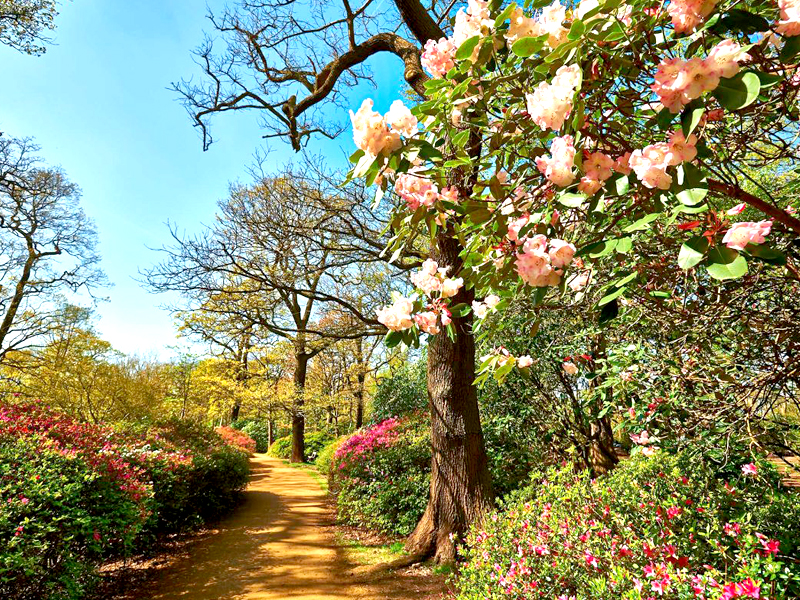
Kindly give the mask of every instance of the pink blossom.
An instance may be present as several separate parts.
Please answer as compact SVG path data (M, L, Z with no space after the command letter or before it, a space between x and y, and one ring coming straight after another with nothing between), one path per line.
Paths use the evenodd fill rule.
M487 315L489 311L489 307L485 303L478 301L473 301L471 306L474 314L477 318L482 319Z
M530 220L530 215L524 215L516 219L509 219L507 229L508 227L507 238L511 241L517 241L519 238L519 234L520 230L528 224Z
M571 113L573 97L579 84L581 72L579 65L561 66L557 71L551 83L544 81L539 84L532 94L526 94L527 111L535 123L543 130L560 130L566 118Z
M717 0L671 0L667 7L667 10L672 20L672 23L676 33L691 33L700 23L704 21L713 10L716 4Z
M800 1L796 0L778 0L778 4L780 11L780 19L775 30L779 34L785 36L795 36L800 35Z
M590 197L597 193L603 186L603 182L600 180L591 178L588 176L583 176L580 180L578 187L578 191L583 193Z
M435 312L429 311L414 314L414 320L421 330L430 335L435 335L439 333L440 329L438 325L438 316Z
M746 207L746 203L741 203L726 211L726 214L732 216L737 215L744 211Z
M630 165L644 186L650 188L668 189L672 182L672 177L665 172L669 165L670 157L670 147L665 143L659 143L650 145L641 150L636 150L631 154L630 161Z
M615 162L611 157L604 153L598 151L587 155L583 162L583 170L587 177L601 181L605 181L611 177Z
M552 141L550 149L552 155L548 157L536 157L536 165L540 172L544 174L547 179L556 185L563 187L568 185L574 181L575 177L572 171L574 163L575 149L573 145L573 138L569 135L557 137Z
M770 232L772 224L771 220L756 222L741 222L733 224L723 237L722 243L731 249L742 250L750 243L755 244L760 244L764 242L766 237Z
M391 125L393 131L395 131L408 138L414 136L418 131L418 123L417 119L403 103L401 100L395 100L390 107L390 111L386 113L385 118L386 123Z
M742 466L742 473L747 476L753 476L757 475L758 470L756 465L752 462Z
M683 132L679 130L671 133L668 142L668 154L667 159L669 164L674 166L686 162L690 162L695 159L697 152L696 148L697 138L694 134L691 134L688 139L684 136Z
M565 361L562 366L565 373L569 375L574 375L578 373L578 368L573 362L569 361Z
M449 70L454 67L454 55L457 48L452 39L443 37L437 41L429 40L425 44L421 59L422 66L430 73L433 78L443 78Z
M524 37L537 37L542 34L539 22L534 18L525 16L523 10L518 7L511 14L509 28L505 36L509 46L510 46L517 40Z
M631 155L631 152L626 152L615 160L614 165L614 170L621 174L626 175L630 174L631 170L629 163Z
M407 205L410 210L416 210L421 206L431 207L439 198L439 192L438 188L431 180L410 172L411 173L403 173L398 176L394 184L394 190L402 199L406 201Z
M398 297L391 306L387 306L376 310L378 321L392 331L400 331L408 329L414 325L411 316L413 309L413 300L402 297Z
M353 126L355 145L369 156L376 156L385 150L391 152L397 149L402 145L399 135L396 131L389 131L383 118L378 112L372 110L373 104L372 99L365 99L356 114L350 111L350 115Z
M588 271L573 274L567 281L567 284L573 292L577 292L584 288L588 283L590 275Z
M518 368L525 368L529 367L533 364L533 360L531 356L527 355L524 355L517 358L517 364Z
M576 249L574 245L563 240L555 239L551 239L550 242L549 254L551 265L555 268L562 268L566 267L572 262Z
M740 71L739 62L748 62L751 58L738 43L733 40L727 39L715 45L710 51L706 61L714 67L719 73L721 77L729 78L734 76Z
M555 0L552 4L542 9L539 19L540 27L540 31L539 35L548 34L548 44L551 48L555 48L566 41L568 30L562 25L566 17L566 8L560 4L559 0Z

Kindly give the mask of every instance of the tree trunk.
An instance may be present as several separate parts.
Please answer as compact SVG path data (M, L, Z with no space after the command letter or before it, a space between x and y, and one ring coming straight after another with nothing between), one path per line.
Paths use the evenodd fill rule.
M238 402L233 405L231 412L231 423L235 422L239 417L241 406Z
M604 416L598 418L590 423L589 436L586 452L586 458L587 466L594 477L605 474L612 470L619 461L614 446L613 430L611 420L611 414L607 412ZM613 400L613 390L609 388L599 389L603 381L602 376L598 375L591 381L591 387L595 395L594 410L599 411ZM601 331L592 339L592 350L595 361L602 361L606 359L606 341L605 336Z
M363 349L363 338L358 338L356 345L357 375L356 388L354 393L356 402L355 428L360 429L363 425L364 402L365 374L366 365L364 364Z
M309 355L302 351L297 352L295 357L296 361L294 376L294 397L292 415L292 445L291 462L296 463L300 463L305 462L304 433L305 432L304 403L304 393Z
M481 426L476 390L473 384L475 376L475 343L471 331L472 316L462 317L452 316L456 332L455 341L451 341L444 331L432 337L428 347L428 364L427 379L431 424L432 456L431 486L428 506L422 518L406 543L406 549L410 554L434 555L437 563L453 562L456 555L456 543L463 538L472 523L480 522L493 505L493 494ZM451 266L451 273L457 273L460 266L458 241L444 234L439 234L432 252L433 258L442 266ZM452 304L469 303L474 299L474 292L463 288L452 300Z
M590 438L588 446L587 458L588 466L593 476L596 477L607 473L613 469L619 461L614 448L613 432L610 417L607 415L591 423Z

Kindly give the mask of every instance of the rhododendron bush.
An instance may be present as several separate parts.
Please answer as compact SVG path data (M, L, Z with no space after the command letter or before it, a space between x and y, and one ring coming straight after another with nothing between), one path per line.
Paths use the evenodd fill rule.
M800 233L800 222L784 195L760 184L753 170L779 172L795 187L797 60L800 44L794 4L675 1L668 4L588 0L569 6L555 2L509 3L472 0L456 13L451 37L426 43L421 59L431 78L426 84L427 99L407 112L395 104L386 116L375 111L369 100L352 116L355 146L353 175L378 186L376 201L392 191L398 196L389 250L398 254L417 237L444 232L461 242L463 265L458 272L443 271L429 261L412 280L417 291L378 312L379 320L390 329L387 344L417 344L421 333L451 335L452 316L473 312L480 322L488 298L499 298L490 309L503 312L517 294L532 295L539 304L559 294L566 305L592 287L599 290L596 311L605 322L621 313L625 296L644 290L654 298L681 303L700 285L721 285L753 273L769 277L794 276L790 245ZM497 354L484 356L480 378L528 365L528 358ZM452 305L448 299L462 285L476 290L478 306ZM660 273L674 266L684 276L658 288Z
M755 467L755 472L736 465L720 470L699 466L694 457L657 454L650 458L636 457L617 468L612 474L592 481L586 472L577 475L570 469L552 470L536 475L530 487L470 533L465 556L466 562L457 581L459 600L504 598L521 599L545 598L582 600L671 598L732 599L736 598L789 599L800 593L800 569L797 562L800 538L794 524L800 516L800 497L780 488L766 466Z

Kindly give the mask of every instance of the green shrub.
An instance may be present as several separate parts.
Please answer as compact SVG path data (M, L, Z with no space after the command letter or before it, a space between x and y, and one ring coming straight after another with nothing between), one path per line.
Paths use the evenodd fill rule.
M268 455L277 458L281 458L287 460L291 458L292 442L292 435L287 435L289 436L282 437L275 440L268 450Z
M428 497L431 453L428 422L424 415L417 414L398 419L389 419L379 424L360 431L343 440L336 451L330 469L331 488L337 495L337 514L342 522L391 534L406 535L412 531L424 512Z
M0 440L0 539L4 543L0 555L0 597L9 600L48 600L81 598L92 586L96 564L105 556L127 553L144 523L144 517L135 499L121 488L118 480L95 470L78 457L63 454L43 446L41 440L18 438Z
M305 434L305 452L307 461L311 463L315 462L323 448L334 439L328 432L313 432ZM292 436L288 435L275 441L269 449L268 454L274 457L288 460L291 458L292 446Z
M401 366L381 375L378 380L378 385L372 401L371 423L376 424L393 417L398 417L417 412L425 412L428 408L428 401L426 377L426 361L422 359L414 361L404 361Z
M342 436L335 439L323 447L318 456L315 462L317 468L323 475L329 475L334 457L335 453L348 436Z
M531 486L513 495L506 507L470 533L457 586L459 600L566 598L578 600L636 600L645 597L673 600L703 597L711 599L748 597L787 600L800 595L800 568L797 564L800 514L800 496L783 491L774 472L764 463L755 476L747 476L739 464L721 471L688 455L672 456L660 451L650 458L638 454L606 476L592 481L586 473L552 469L536 475Z
M269 427L267 423L262 421L251 420L244 424L240 429L249 435L252 439L256 441L256 452L261 453L267 452L269 448Z

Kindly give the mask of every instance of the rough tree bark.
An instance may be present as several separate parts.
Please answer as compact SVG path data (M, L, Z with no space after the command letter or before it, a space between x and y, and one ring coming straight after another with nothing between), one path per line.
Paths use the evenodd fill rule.
M611 420L611 415L607 414L589 423L588 440L585 457L586 464L594 477L605 474L612 470L619 461L614 446L613 430ZM595 361L605 360L606 356L606 342L604 333L600 333L593 338L593 352ZM609 388L602 390L597 389L602 382L599 375L592 382L592 388L595 388L596 398L595 403L604 405L608 402L613 391Z
M407 541L406 550L413 555L433 555L438 563L452 562L456 556L456 545L473 523L479 522L492 506L493 495L480 419L476 390L473 384L475 376L475 342L471 330L472 316L452 317L456 333L454 341L443 333L433 337L428 347L427 383L431 418L432 467L429 503L421 520ZM461 264L459 254L461 249L457 240L445 234L439 234L430 252L440 266L449 267L456 274ZM463 288L453 299L453 303L471 303L474 298L474 291Z
M296 463L300 463L305 462L304 434L305 428L304 405L304 397L307 374L308 362L311 356L306 353L304 347L300 347L296 350L295 357L296 362L294 374L294 396L292 410L292 445L291 462Z

